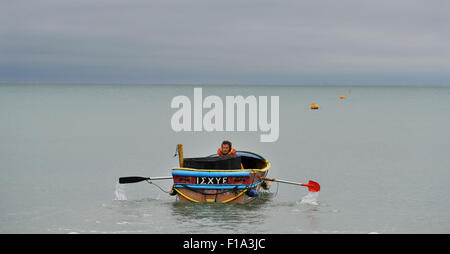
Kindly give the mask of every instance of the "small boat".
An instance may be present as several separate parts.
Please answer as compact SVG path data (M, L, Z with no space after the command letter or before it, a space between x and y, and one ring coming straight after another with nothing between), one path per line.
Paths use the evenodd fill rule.
M215 154L206 157L192 158L184 158L182 144L178 144L177 149L179 160L179 167L172 168L172 176L149 177L133 176L119 178L119 184L126 184L146 181L150 183L155 180L173 180L173 185L169 192L170 195L177 196L180 201L184 202L207 203L248 203L256 200L260 200L264 191L270 189L271 182L275 182L307 187L309 192L316 192L320 191L320 185L316 182L310 180L308 183L302 183L266 177L271 166L270 162L262 156L253 152L241 151L237 151L235 156L219 156Z
M270 183L263 179L267 175L271 165L270 162L260 155L251 152L243 151L237 151L235 157L225 156L211 155L207 157L195 158L187 158L183 159L180 152L180 167L172 168L173 186L171 191L172 195L178 195L179 200L183 202L199 202L222 203L246 203L258 199L262 191L270 189Z

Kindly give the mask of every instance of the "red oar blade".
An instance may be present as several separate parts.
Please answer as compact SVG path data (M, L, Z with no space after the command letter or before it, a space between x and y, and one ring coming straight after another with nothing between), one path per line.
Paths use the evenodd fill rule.
M320 191L320 187L319 183L315 182L310 180L308 183L309 184L302 184L302 186L308 187L308 191L313 192L318 192Z

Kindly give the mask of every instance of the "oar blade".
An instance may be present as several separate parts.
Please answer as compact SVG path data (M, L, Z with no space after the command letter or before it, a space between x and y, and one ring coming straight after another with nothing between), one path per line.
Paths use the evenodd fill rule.
M147 180L151 179L150 178L134 176L129 176L131 177L120 177L119 179L119 183L122 184L135 183Z
M320 187L319 183L309 180L308 184L302 184L302 186L308 187L308 191L313 192L318 192L320 191Z

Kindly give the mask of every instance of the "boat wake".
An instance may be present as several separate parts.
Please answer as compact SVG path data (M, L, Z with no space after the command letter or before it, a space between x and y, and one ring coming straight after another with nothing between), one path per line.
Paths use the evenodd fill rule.
M310 192L305 196L304 196L300 202L300 204L316 205L320 205L318 203L318 200L319 192Z
M118 182L116 184L115 193L114 191L115 195L115 200L127 200L127 195L126 197L124 186Z

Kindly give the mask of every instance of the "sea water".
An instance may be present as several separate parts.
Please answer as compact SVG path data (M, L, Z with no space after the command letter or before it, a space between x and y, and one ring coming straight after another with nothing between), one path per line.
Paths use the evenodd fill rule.
M0 233L322 233L450 233L450 87L332 86L263 86L199 85L67 84L1 84L0 90ZM154 181L160 187L144 182L117 186L118 178L122 176L167 176L179 160L174 156L176 144L183 143L185 158L214 154L223 139L231 140L237 149L255 152L267 158L272 165L268 176L298 182L317 181L322 186L319 193L309 193L305 187L273 183L270 193L264 193L259 201L251 204L201 204L181 203L163 191L171 188L170 180ZM171 118L175 111L169 106L173 97L181 95L190 96L195 87L201 87L204 96L279 96L279 139L275 142L261 143L258 132L175 132L171 127ZM319 110L310 110L311 103L318 103Z

